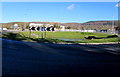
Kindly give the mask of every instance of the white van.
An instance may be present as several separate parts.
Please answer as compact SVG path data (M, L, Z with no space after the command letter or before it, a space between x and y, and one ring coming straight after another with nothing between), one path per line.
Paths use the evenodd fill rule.
M6 31L7 31L7 28L4 28L1 30Z
M0 28L0 34L2 32L2 28Z
M7 31L7 28L0 28L0 33L3 31Z

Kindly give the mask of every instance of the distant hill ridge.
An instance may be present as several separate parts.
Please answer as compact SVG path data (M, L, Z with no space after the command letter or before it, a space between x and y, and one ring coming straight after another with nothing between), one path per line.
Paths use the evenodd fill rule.
M73 22L66 23L54 22L43 22L35 21L31 21L33 22L12 22L4 23L0 23L1 24L11 24L11 23L15 24L16 23L16 24L23 23L35 23L48 24L81 24L94 23L112 23L113 21L89 21L84 23L79 23L75 22L77 23ZM116 22L118 21L114 21L115 22Z
M98 28L99 26L99 29L101 25L102 26L106 27L107 25L107 28L111 27L112 24L113 26L113 21L90 21L83 23L76 23L74 22L66 23L52 22L44 22L35 21L31 22L12 22L4 23L0 23L1 24L5 26L4 27L10 28L8 27L15 25L13 24L18 24L20 26L24 26L24 24L29 25L27 24L33 23L46 24L60 25L66 26L67 27L71 27L73 29L78 29L78 26L80 28L84 27L85 28L95 28L93 27ZM117 25L117 21L114 21L114 25L116 26ZM2 25L0 25L0 26L1 26Z

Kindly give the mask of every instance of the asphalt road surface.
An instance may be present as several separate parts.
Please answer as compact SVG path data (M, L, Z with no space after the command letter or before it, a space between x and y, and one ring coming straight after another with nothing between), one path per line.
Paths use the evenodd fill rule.
M65 44L46 44L32 43L16 41L8 40L4 40L3 38L2 43L2 66L2 76L5 77L71 77L69 76L76 77L90 77L94 76L99 77L97 76L105 77L103 76L110 77L120 77L120 55L118 49L119 51L119 45L117 44L96 45L77 45L73 44L69 45Z

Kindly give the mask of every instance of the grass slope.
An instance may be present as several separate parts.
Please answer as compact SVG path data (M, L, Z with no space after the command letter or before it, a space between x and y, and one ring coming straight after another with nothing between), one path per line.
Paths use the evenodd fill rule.
M34 31L30 34L35 34L33 35L31 35L29 38L30 33L29 32L25 32L13 33L6 33L2 34L2 38L14 40L23 41L35 42L46 43L103 43L116 42L120 42L120 37L114 38L100 39L94 39L90 40L84 39L84 37L89 36L90 36L105 37L109 35L112 35L110 34L95 33L83 32L46 32L46 38L41 38L42 34L42 32L36 32ZM76 41L65 41L56 39L56 38L71 39L82 39L84 40ZM39 34L39 38L38 36Z
M109 36L107 35L112 35L110 34L97 33L83 32L46 32L46 39L47 38L57 38L70 39L84 39L84 37L91 36L104 37ZM43 32L39 32L33 31L32 34L35 34L40 36L41 38L42 36L42 34ZM31 33L27 32L21 32L19 33L25 36L29 37L29 34ZM39 37L31 36L33 38L37 38ZM45 32L44 32L44 33L45 33Z

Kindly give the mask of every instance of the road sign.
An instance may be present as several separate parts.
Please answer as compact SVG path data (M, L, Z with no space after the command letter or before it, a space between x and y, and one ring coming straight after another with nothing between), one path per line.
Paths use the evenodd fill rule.
M52 27L51 26L50 31L54 31L54 27Z
M32 27L29 27L29 30L32 30Z
M45 31L45 27L43 27L42 26L41 31Z

